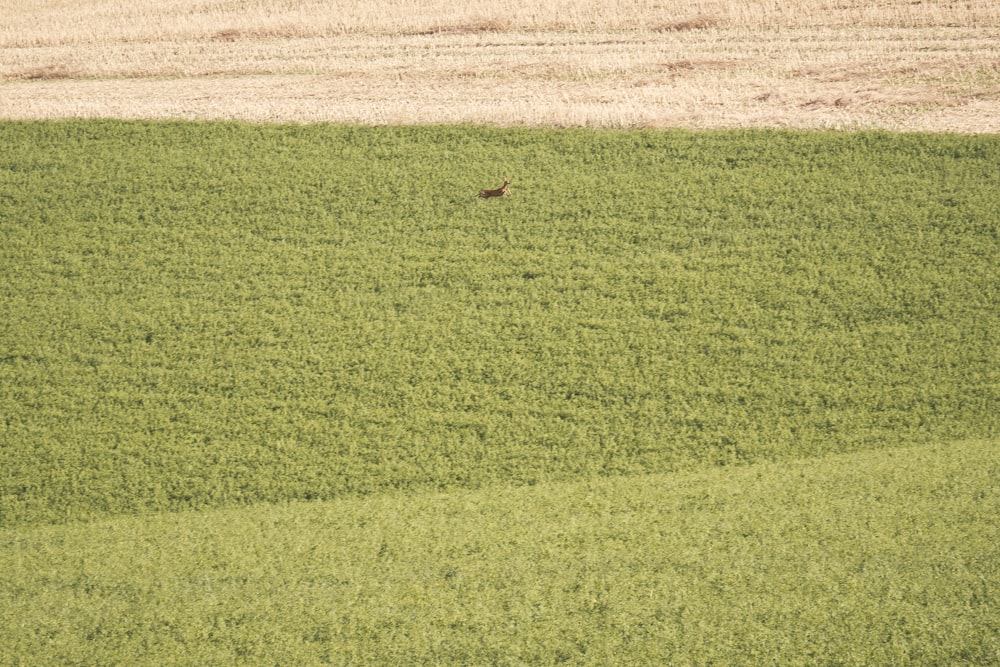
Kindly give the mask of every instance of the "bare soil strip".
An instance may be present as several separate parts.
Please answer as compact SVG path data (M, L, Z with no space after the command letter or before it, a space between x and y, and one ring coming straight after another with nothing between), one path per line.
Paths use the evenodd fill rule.
M386 124L458 123L615 127L695 127L884 128L898 130L1000 132L1000 7L984 0L954 4L943 2L834 3L815 0L684 4L586 0L566 4L543 0L532 6L495 4L458 13L437 0L395 0L371 10L365 2L334 4L309 0L146 1L107 0L0 0L5 19L0 25L0 118L121 117Z

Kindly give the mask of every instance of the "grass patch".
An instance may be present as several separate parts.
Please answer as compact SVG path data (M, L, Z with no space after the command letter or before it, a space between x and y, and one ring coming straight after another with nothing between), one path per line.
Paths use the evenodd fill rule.
M995 440L863 452L811 460L639 477L613 477L525 487L387 494L322 502L100 520L89 524L0 529L0 641L13 664L406 664L843 664L982 665L1000 662L1000 523L1000 451Z
M673 471L996 435L998 420L998 196L994 182L1000 139L972 136L750 132L616 132L161 123L102 121L0 124L0 310L0 449L0 523L7 526L133 513L316 499L407 489L450 489ZM512 197L482 202L473 195L510 174Z

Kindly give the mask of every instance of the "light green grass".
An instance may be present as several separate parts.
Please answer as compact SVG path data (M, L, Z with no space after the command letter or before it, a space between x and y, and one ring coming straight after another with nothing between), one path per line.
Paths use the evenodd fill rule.
M614 477L523 487L388 494L319 502L109 519L83 524L0 530L0 642L8 664L251 665L385 664L912 665L986 665L1000 662L1000 454L995 440L872 451L810 460L637 477Z
M303 126L75 121L0 124L0 311L0 525L75 520L124 513L332 498L397 489L444 489L646 473L994 436L999 420L997 338L1000 322L998 137L757 132L622 132ZM484 202L472 195L511 176L513 196Z

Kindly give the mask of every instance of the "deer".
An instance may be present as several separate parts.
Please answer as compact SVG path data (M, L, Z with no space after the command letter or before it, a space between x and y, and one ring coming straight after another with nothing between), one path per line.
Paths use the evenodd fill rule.
M509 196L509 179L505 178L502 187L491 190L487 189L481 190L476 197L486 199L494 197Z

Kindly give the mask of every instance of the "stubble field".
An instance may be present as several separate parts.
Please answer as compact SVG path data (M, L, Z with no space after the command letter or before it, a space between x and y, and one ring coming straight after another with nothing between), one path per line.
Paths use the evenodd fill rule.
M532 4L497 2L459 7L432 0L381 3L273 2L175 0L154 4L109 0L89 0L73 3L33 0L7 3L0 29L0 118L104 117L356 122L369 124L472 123L618 127L778 127L1000 132L1000 8L990 1L944 2L835 3L818 0L795 2L540 2Z

